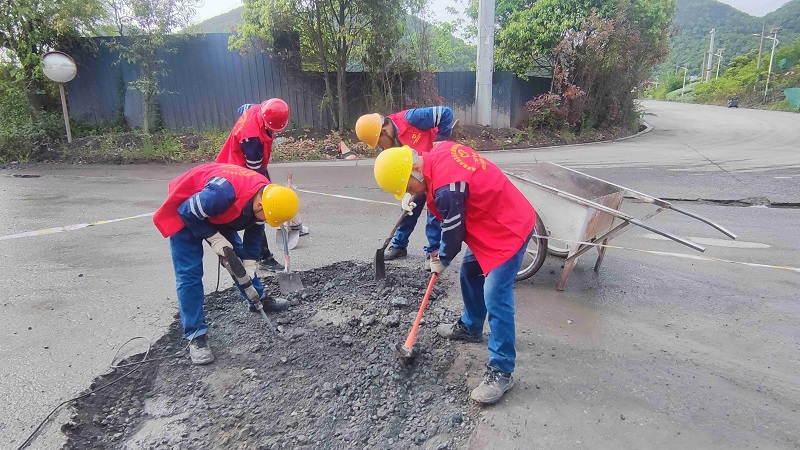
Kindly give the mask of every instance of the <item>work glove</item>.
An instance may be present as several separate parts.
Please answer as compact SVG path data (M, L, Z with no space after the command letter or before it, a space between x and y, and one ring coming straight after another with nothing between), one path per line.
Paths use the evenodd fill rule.
M440 276L446 269L445 265L443 264L438 256L431 255L430 263L430 267L431 273L435 273Z
M257 266L257 262L256 260L248 259L244 259L246 260L242 260L242 262L248 277L252 280L253 279L255 279Z
M401 208L405 211L411 214L413 210L416 206L416 203L412 201L413 197L410 193L405 193L401 201Z
M214 252L221 257L224 257L224 248L226 247L233 248L232 244L220 233L218 232L206 239L209 244Z

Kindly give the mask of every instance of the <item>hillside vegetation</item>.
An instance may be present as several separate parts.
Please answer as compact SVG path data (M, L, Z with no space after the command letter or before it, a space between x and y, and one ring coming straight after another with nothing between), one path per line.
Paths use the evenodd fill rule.
M774 27L784 27L778 36L781 43L794 41L800 34L800 0L792 0L777 10L770 13L763 17L756 17L714 0L678 0L675 19L675 33L671 40L672 49L668 57L658 70L659 73L674 72L678 66L688 67L690 75L699 75L705 53L708 52L711 28L716 28L716 36L715 49L723 48L723 67L736 56L747 55L752 49L758 49L759 38L752 33L760 33L765 23L767 34ZM765 51L769 52L771 41L765 40Z

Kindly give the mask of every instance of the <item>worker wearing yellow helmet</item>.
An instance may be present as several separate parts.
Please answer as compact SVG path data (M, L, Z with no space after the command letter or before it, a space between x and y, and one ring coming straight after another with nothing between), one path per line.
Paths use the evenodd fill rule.
M404 110L384 117L376 113L361 116L356 123L355 130L359 139L371 148L382 149L407 145L422 153L430 151L435 141L450 140L454 125L452 109L442 106ZM407 248L410 236L421 214L424 204L423 197L413 198L410 194L400 198L402 208L410 213L398 227L390 245L385 251L384 258L390 260L407 256ZM424 249L429 259L438 252L441 233L441 225L429 211L425 228L428 244Z
M233 249L244 265L248 276L261 297L260 301L264 309L270 311L283 311L289 306L286 300L273 298L264 291L264 287L256 275L257 260L264 240L264 223L277 227L292 219L299 209L299 198L293 190L270 182L265 176L252 170L229 164L204 164L192 169L170 182L166 201L154 214L153 221L163 236L169 238L176 281L179 311L185 337L189 340L190 357L194 364L207 364L215 360L207 339L208 328L203 311L204 292L202 280L203 270L203 241L205 240L216 254L223 257L225 247ZM251 311L258 311L256 305L250 303ZM243 230L243 240L237 233ZM239 287L243 296L248 299L243 290Z
M514 282L536 222L536 213L532 205L499 168L472 149L458 143L446 141L437 144L430 152L419 154L407 146L387 149L377 156L374 167L374 176L379 186L399 199L407 193L424 195L428 208L443 224L438 255L431 258L430 271L441 275L466 243L468 248L463 256L459 274L464 307L462 316L454 323L441 324L436 331L442 338L472 342L482 342L484 324L488 317L490 332L488 347L489 357L483 382L471 392L471 398L478 403L497 403L514 385L515 358Z

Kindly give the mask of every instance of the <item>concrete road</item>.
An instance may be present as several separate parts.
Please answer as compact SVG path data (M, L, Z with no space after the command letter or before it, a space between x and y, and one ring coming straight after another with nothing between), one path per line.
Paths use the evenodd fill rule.
M598 275L593 272L591 253L580 260L563 293L554 291L561 261L550 258L540 273L517 287L518 387L503 403L485 411L473 443L474 448L589 447L798 447L800 383L800 280L797 272L610 249ZM145 336L155 340L162 334L176 313L174 283L167 244L146 216L52 234L0 240L0 313L4 323L0 336L0 431L5 447L15 448L54 405L82 391L96 375L107 371L113 353L132 336ZM788 206L800 203L800 115L648 101L646 119L655 129L642 136L620 142L486 154L505 169L518 170L531 161L555 161L657 196L678 199L733 200L750 199ZM154 211L166 195L166 182L189 166L34 166L0 172L0 238L33 230L133 216ZM376 188L369 161L273 165L271 172L278 181L291 171L304 193L302 212L312 232L293 253L293 265L302 270L341 260L370 259L399 213L391 198ZM729 207L714 203L685 202L680 204L715 219L740 234L741 245L730 247L721 234L687 218L666 211L652 221L684 236L708 239L707 256L736 261L800 267L798 209ZM615 245L690 255L693 251L652 237L642 230L631 230L613 241ZM33 448L54 448L60 441L57 421L69 418L62 414ZM215 259L206 255L206 291L215 289L217 270ZM411 262L422 260L422 233L414 233ZM625 210L641 216L650 210L644 205L625 202ZM485 348L465 346L477 363L485 359ZM220 287L231 285L222 274Z

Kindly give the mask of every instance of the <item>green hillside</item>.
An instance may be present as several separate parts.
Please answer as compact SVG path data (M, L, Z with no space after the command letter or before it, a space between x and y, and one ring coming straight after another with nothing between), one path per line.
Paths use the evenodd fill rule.
M476 47L467 44L460 38L451 35L449 47L445 50L447 54L444 59L434 56L434 64L438 71L463 71L474 70L476 55ZM238 25L242 23L242 14L244 10L244 5L225 13L205 20L194 25L191 31L195 33L232 33ZM419 18L408 15L406 23L409 32L407 37L421 29L424 22Z
M225 13L210 18L198 23L194 26L192 31L198 33L232 33L237 25L242 24L242 14L244 10L244 6L241 6Z
M760 32L765 21L768 33L772 27L779 26L785 27L779 36L780 42L793 42L800 34L800 0L794 0L762 18L756 17L714 0L678 0L675 21L676 32L672 39L672 49L668 58L659 71L675 70L678 65L688 67L690 74L699 75L703 57L709 46L711 28L716 28L716 36L715 49L724 48L723 59L723 66L735 56L743 55L758 49L759 38L751 34ZM766 41L765 48L772 42Z

